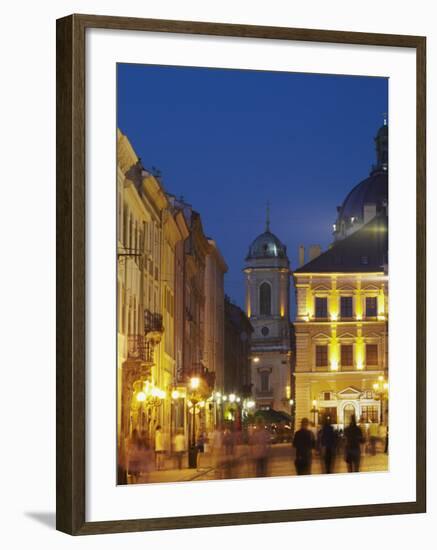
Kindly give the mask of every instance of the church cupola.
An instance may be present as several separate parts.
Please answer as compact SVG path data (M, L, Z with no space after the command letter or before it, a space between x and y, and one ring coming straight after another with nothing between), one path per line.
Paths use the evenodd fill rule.
M270 210L269 205L267 205L266 224L264 233L260 234L250 245L246 261L256 259L265 259L276 258L287 259L286 247L270 230Z
M388 130L387 121L384 117L384 123L379 129L375 138L374 137L376 152L376 165L373 166L369 176L354 187L348 194L341 205L337 207L337 217L333 229L333 233L335 241L341 240L359 229L364 225L369 222L378 214L382 212L387 212L388 198Z

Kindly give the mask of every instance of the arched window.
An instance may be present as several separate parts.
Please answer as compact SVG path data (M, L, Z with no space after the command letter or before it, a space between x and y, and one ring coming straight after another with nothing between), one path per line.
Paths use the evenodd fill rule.
M271 315L271 286L267 282L263 282L259 287L259 291L260 315Z

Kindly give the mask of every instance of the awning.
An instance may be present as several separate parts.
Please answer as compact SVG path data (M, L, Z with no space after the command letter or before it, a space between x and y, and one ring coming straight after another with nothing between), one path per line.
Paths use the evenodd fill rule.
M266 424L275 424L283 422L290 423L291 419L291 416L283 411L277 411L273 409L268 409L264 410L257 410L254 416L256 418L262 418Z

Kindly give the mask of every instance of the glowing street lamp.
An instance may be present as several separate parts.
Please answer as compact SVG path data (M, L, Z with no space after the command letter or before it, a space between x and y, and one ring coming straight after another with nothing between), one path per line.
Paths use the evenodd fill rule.
M381 423L384 423L384 415L385 401L388 397L388 391L389 385L382 375L378 375L378 381L373 384L373 389L377 397L380 401L381 405L381 420L380 418Z
M191 391L188 403L189 407L192 408L192 414L191 418L192 422L192 426L191 443L189 451L189 468L196 468L197 466L196 432L196 409L200 414L200 409L206 405L202 395L200 395L201 378L198 376L192 376L189 380L188 384Z
M313 408L312 406L311 413L313 413L313 419L314 425L317 425L317 419L318 411L317 404L317 400L314 399L312 402Z
M139 402L144 402L146 399L146 395L143 391L139 391L136 396L136 400Z

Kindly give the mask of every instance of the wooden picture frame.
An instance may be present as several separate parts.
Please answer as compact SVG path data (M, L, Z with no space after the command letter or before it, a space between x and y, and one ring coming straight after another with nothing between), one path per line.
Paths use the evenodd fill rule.
M73 15L57 20L57 309L57 530L73 535L108 533L311 520L426 512L426 312L425 308L426 286L425 226L426 220L426 41L425 37L257 26L86 15ZM87 522L85 514L86 491L85 448L86 409L85 404L85 333L86 329L85 278L86 237L85 228L85 163L85 31L90 28L167 33L172 33L362 45L372 45L414 49L416 53L417 115L417 306L416 473L416 499L410 502L318 508L158 518L95 522Z

